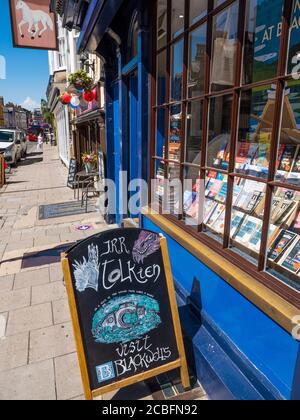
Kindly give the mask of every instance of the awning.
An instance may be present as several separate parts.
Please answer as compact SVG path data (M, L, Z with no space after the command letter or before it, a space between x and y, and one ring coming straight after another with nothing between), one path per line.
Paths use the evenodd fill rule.
M72 122L77 125L78 125L85 123L90 122L94 120L99 119L104 117L104 111L100 109L97 109L92 111L81 115L74 120Z
M97 48L110 25L122 4L124 0L91 0L91 1L82 29L80 36L77 43L77 48L79 53L85 51L94 52Z

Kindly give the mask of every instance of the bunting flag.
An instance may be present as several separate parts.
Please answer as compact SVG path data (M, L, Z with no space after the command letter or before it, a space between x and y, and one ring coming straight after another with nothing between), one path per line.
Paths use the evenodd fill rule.
M48 50L58 50L57 28L56 21L56 14L49 12L49 0L10 0L11 22L14 47L23 48L43 49Z

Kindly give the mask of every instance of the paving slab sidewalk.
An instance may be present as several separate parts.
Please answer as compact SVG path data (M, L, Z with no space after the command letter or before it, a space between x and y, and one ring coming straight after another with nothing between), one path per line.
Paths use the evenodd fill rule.
M57 157L57 149L44 145L43 161L36 161L34 155L29 157L21 166L10 175L8 183L0 191L0 400L83 400L83 392L72 329L65 287L60 263L48 264L46 259L44 266L22 269L22 258L25 253L39 252L77 241L112 227L106 225L99 214L93 213L38 221L39 205L64 203L74 201L73 191L66 187L67 170ZM108 394L103 399L154 399L147 384L143 383L133 388ZM75 228L81 224L90 224L93 229L87 232L80 232Z
M0 213L1 217L0 236L0 400L8 399L12 400L25 399L29 400L80 399L83 394L67 300L60 263L50 264L23 270L21 264L24 253L51 249L58 245L73 242L94 234L107 227L99 214L95 213L38 221L38 206L43 205L74 201L73 191L66 188L67 170L57 158L57 149L45 145L43 161L37 163L30 154L26 162L20 165L9 178L8 184L0 192ZM76 226L84 222L92 224L93 228L89 233L76 231Z

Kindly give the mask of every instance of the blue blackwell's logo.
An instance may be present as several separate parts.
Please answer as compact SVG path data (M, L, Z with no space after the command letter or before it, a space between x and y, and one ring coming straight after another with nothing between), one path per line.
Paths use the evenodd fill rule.
M138 339L158 327L161 323L161 319L159 314L160 310L158 302L154 299L148 296L135 294L131 294L123 296L119 296L110 300L97 311L94 316L92 326L92 333L96 342L108 344L121 343L126 343L133 340Z
M115 378L115 374L113 364L112 362L108 362L108 363L96 367L96 371L99 384L110 380Z

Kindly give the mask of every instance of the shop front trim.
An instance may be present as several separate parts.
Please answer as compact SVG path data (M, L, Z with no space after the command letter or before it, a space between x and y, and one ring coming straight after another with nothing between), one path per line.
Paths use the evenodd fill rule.
M291 333L295 325L292 320L299 314L299 309L292 305L242 270L218 254L218 253L191 236L184 230L172 223L149 208L143 208L143 215L154 223L175 240L189 252L226 281L226 282L250 301L288 332Z
M291 336L293 325L292 320L299 311L266 287L215 252L189 235L182 229L146 207L143 212L142 227L166 235L168 243L174 280L176 287L182 325L186 336L186 344L193 356L189 367L193 367L211 398L217 399L258 400L256 399L277 400L284 399L291 400L300 398L299 389L299 342Z

